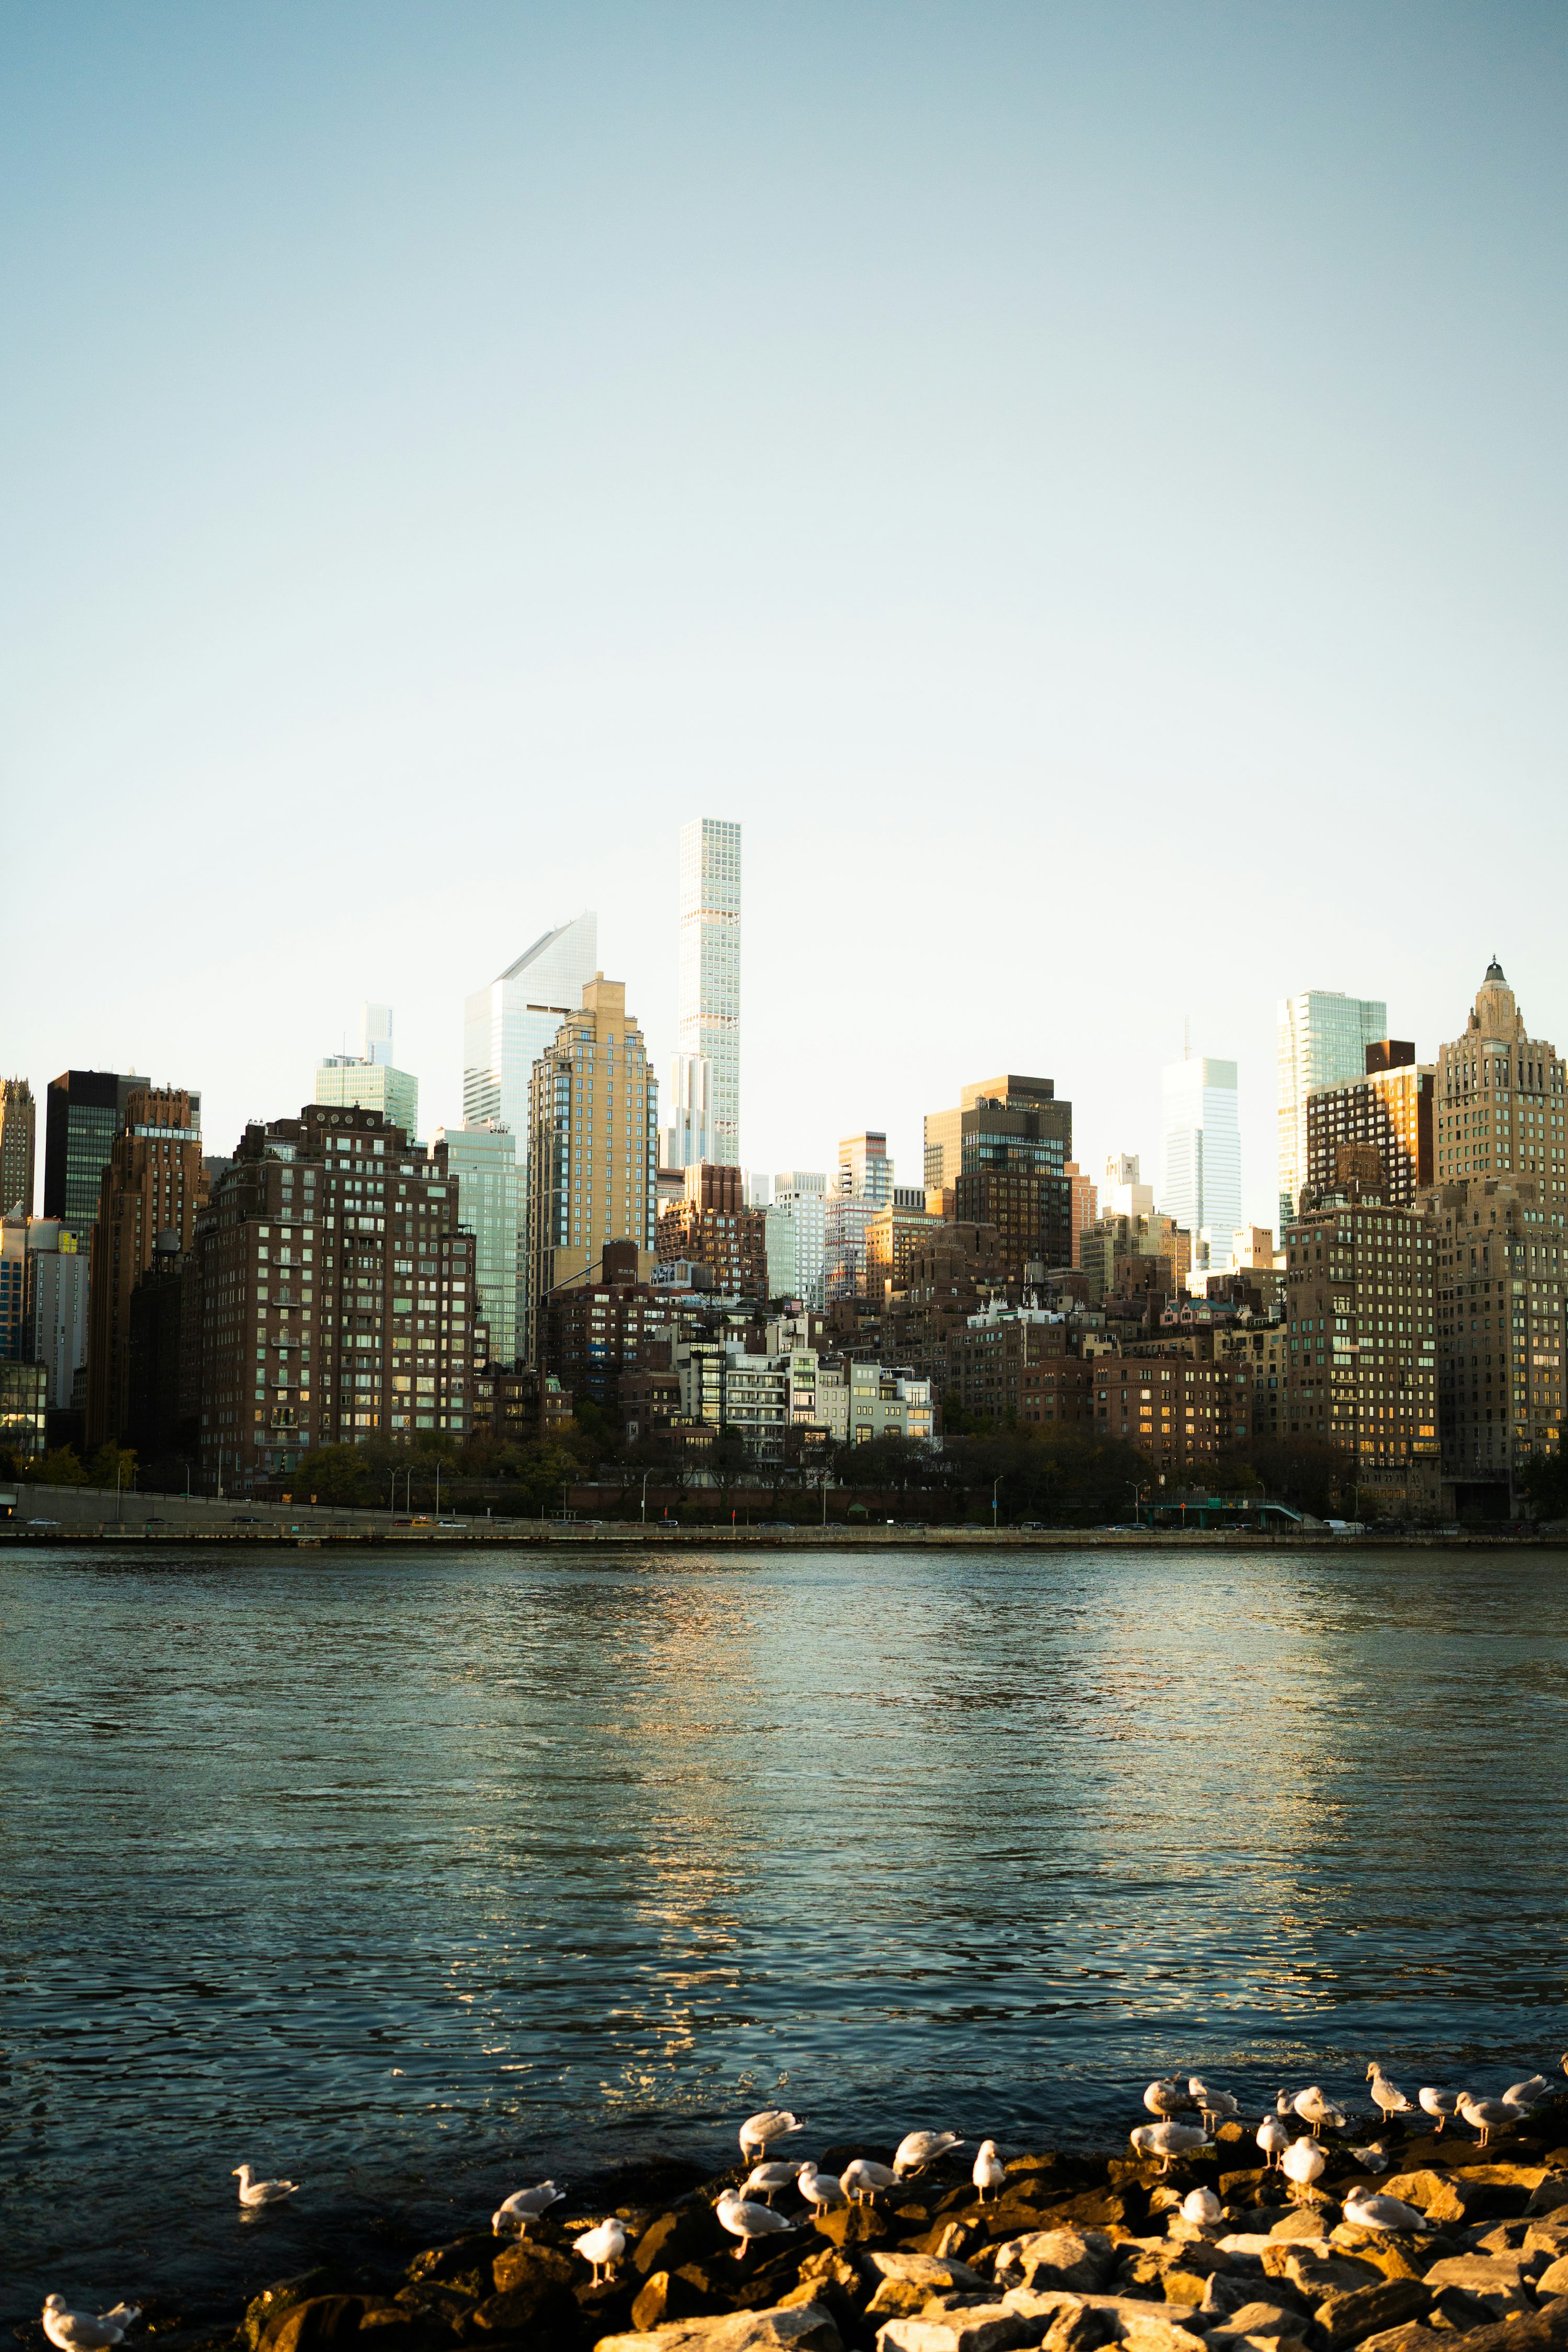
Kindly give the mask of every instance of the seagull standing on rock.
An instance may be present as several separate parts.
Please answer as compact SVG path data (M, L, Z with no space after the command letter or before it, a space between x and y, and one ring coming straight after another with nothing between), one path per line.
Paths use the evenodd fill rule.
M1503 2129L1519 2123L1529 2111L1505 2100L1475 2099L1468 2092L1460 2095L1458 2104L1458 2114L1479 2132L1479 2147L1487 2147L1491 2130Z
M1177 2077L1153 2080L1146 2088L1143 2095L1143 2104L1156 2117L1170 2118L1192 2109L1194 2102Z
M1325 2169L1328 2158L1313 2137L1304 2135L1290 2143L1281 2156L1280 2168L1297 2189L1310 2190L1312 2184Z
M773 2108L753 2114L740 2127L739 2138L742 2159L748 2163L762 2158L774 2140L802 2131L805 2126L805 2120L789 2111Z
M1327 2097L1321 2086L1313 2084L1300 2092L1292 2102L1295 2113L1310 2126L1315 2139L1325 2126L1342 2131L1348 2126L1348 2116Z
M1184 2125L1169 2120L1135 2127L1130 2134L1131 2144L1143 2155L1158 2155L1163 2158L1162 2170L1168 2173L1173 2157L1190 2153L1214 2145L1201 2126Z
M1277 2167L1283 2151L1292 2143L1289 2127L1278 2114L1266 2116L1256 2135L1257 2143L1265 2155L1268 2166Z
M1193 2189L1183 2200L1180 2209L1183 2218L1190 2223L1200 2225L1211 2224L1219 2221L1224 2214L1221 2201L1214 2190L1205 2187Z
M961 2136L947 2132L915 2131L905 2135L895 2152L893 2168L900 2180L921 2171L938 2160L951 2149L963 2145Z
M565 2191L551 2179L519 2190L503 2200L492 2216L492 2230L499 2234L505 2222L516 2221L520 2235L525 2235L528 2223L564 2199Z
M1241 2112L1238 2102L1233 2095L1210 2089L1200 2078L1194 2076L1189 2079L1187 2087L1193 2102L1196 2105L1205 2127L1212 2131L1220 2122L1238 2119Z
M1419 2105L1426 2114L1436 2118L1436 2133L1441 2134L1446 2122L1457 2114L1461 2095L1457 2093L1431 2086L1424 2086L1418 2092Z
M841 2188L851 2201L874 2200L876 2195L898 2185L897 2175L889 2168L868 2158L857 2158L852 2161L839 2177Z
M71 2311L58 2293L48 2294L42 2308L42 2323L46 2335L59 2352L107 2352L118 2344L140 2315L139 2308L121 2303L99 2316Z
M1374 2060L1368 2065L1367 2077L1372 2085L1371 2096L1386 2119L1394 2115L1415 2112L1415 2105L1383 2072L1380 2062Z
M735 2259L742 2260L752 2242L772 2235L792 2232L797 2226L767 2205L746 2200L732 2189L728 2189L718 2199L715 2209L721 2226L741 2241L735 2250Z
M796 2179L800 2168L792 2162L773 2161L754 2165L742 2185L741 2195L747 2197L760 2193L767 2205L772 2206L773 2196Z
M978 2192L979 2201L984 2204L988 2190L999 2191L1005 2187L1006 2178L1005 2168L998 2154L995 2142L986 2138L979 2146L972 2173L972 2180Z
M847 2204L848 2200L839 2181L832 2176L822 2174L815 2162L808 2161L800 2167L796 2184L802 2196L809 2205L821 2211L841 2208Z
M254 2178L252 2168L247 2162L235 2168L234 2176L240 2181L239 2200L244 2207L256 2208L276 2203L297 2192L298 2184L284 2180L263 2180Z
M611 2272L626 2250L626 2235L623 2223L616 2215L612 2216L574 2242L574 2252L592 2265L591 2285L596 2287L601 2284L600 2271Z

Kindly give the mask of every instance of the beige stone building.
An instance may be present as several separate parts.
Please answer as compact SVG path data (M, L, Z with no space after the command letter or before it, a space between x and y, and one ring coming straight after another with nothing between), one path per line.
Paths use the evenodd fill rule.
M1408 1206L1433 1180L1435 1069L1415 1063L1414 1046L1402 1041L1384 1040L1366 1048L1367 1068L1361 1077L1313 1090L1307 1097L1307 1183L1316 1192L1332 1185L1337 1150L1351 1144L1376 1149L1383 1163L1386 1198L1394 1205Z
M541 1303L562 1284L586 1277L599 1265L605 1243L629 1239L639 1249L638 1279L647 1281L653 1263L657 1217L658 1088L638 1024L626 1010L625 985L598 974L583 988L584 1006L563 1022L552 1044L533 1065L530 1092L522 1353L528 1362L538 1365Z

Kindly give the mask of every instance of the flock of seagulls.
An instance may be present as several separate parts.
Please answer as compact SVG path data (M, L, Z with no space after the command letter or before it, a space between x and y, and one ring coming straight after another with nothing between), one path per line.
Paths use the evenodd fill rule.
M715 2202L716 2216L742 2261L752 2244L795 2231L803 2223L776 2210L773 2199L793 2185L811 2216L874 2199L914 2178L967 2142L952 2131L911 2131L899 2143L891 2166L857 2157L835 2178L813 2160L791 2161L770 2153L777 2144L805 2130L805 2119L786 2109L767 2108L749 2116L738 2131L742 2158L750 2168L741 2188L727 2187ZM1130 2140L1142 2155L1160 2157L1165 2172L1173 2158L1211 2146L1218 2125L1244 2120L1239 2100L1194 2076L1157 2078L1143 2092L1143 2105L1156 2120L1132 2128ZM1494 2132L1525 2122L1553 2085L1539 2074L1512 2084L1497 2099L1422 2085L1413 2102L1374 2059L1366 2069L1372 2099L1384 2120L1420 2113L1434 2119L1438 2134L1456 2117L1476 2129L1482 2148ZM1278 2168L1298 2190L1310 2190L1327 2165L1321 2134L1350 2127L1349 2115L1314 2084L1292 2095L1281 2089L1254 2135L1269 2168ZM72 2311L59 2294L50 2294L43 2307L43 2330L57 2352L113 2352L141 2314L123 2302L100 2315ZM1344 2199L1345 2219L1378 2229L1422 2231L1430 2226L1423 2214L1402 2200L1357 2189ZM613 2214L573 2240L574 2252L590 2265L593 2285L612 2275L628 2244L625 2223ZM548 2179L503 2199L490 2219L495 2232L514 2225L519 2232L565 2198L565 2187ZM235 2168L240 2206L250 2210L281 2203L300 2190L295 2181L258 2179L249 2162ZM1007 2175L994 2139L980 2141L971 2174L980 2203L1004 2188ZM1214 2190L1197 2187L1183 2199L1180 2210L1194 2223L1217 2222L1223 2211ZM1385 2169L1388 2153L1376 2144L1359 2151L1368 2169ZM1294 2133L1292 2120L1310 2128Z

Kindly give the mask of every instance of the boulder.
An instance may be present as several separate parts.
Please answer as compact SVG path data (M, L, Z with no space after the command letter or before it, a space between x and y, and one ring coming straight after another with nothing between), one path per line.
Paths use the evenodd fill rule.
M693 2318L653 2330L607 2335L598 2339L596 2352L842 2352L841 2339L831 2313L821 2304L811 2304Z
M1311 2321L1300 2310L1260 2298L1243 2305L1207 2332L1207 2344L1217 2352L1306 2352L1314 2332Z
M522 2239L497 2252L491 2264L490 2280L495 2294L510 2293L541 2281L551 2281L569 2288L582 2277L581 2264L557 2247Z
M1033 2289L1057 2287L1077 2292L1096 2292L1104 2286L1116 2262L1116 2247L1101 2231L1057 2229L1032 2232L997 2244L994 2258L995 2271L1019 2273L1025 2285Z
M965 2264L917 2252L872 2252L861 2259L874 2289L866 2309L868 2317L918 2315L933 2298L950 2294L987 2294L987 2282Z
M1012 2352L1012 2348L1038 2341L1037 2323L1003 2303L970 2306L937 2315L895 2318L885 2323L876 2337L878 2352Z
M1101 2190L1089 2189L1064 2199L1055 2199L1040 2208L1037 2226L1056 2230L1073 2223L1102 2231L1113 2225L1127 2227L1143 2209L1142 2200L1135 2192L1109 2189ZM1005 2231L995 2234L1014 2234Z
M1506 2319L1476 2328L1466 2336L1465 2352L1562 2352L1568 2344L1568 2299L1559 2298L1527 2316ZM1442 2340L1445 2352L1453 2352L1446 2338Z
M1541 2252L1551 2261L1568 2251L1568 2212L1527 2220L1524 2224L1523 2250Z
M1420 2279L1437 2252L1448 2251L1453 2242L1445 2240L1436 2242L1413 2233L1379 2231L1351 2223L1340 2223L1331 2234L1331 2248L1373 2266L1387 2279Z
M656 2271L645 2281L633 2301L630 2315L635 2328L647 2330L697 2316L711 2315L715 2308L714 2298L678 2272ZM810 2300L809 2291L802 2300Z
M1453 2340L1450 2333L1433 2330L1418 2323L1395 2327L1363 2340L1361 2352L1453 2352Z
M1552 2170L1545 2173L1529 2195L1525 2208L1526 2214L1532 2216L1553 2212L1568 2205L1568 2171Z
M477 2299L460 2290L435 2283L424 2282L397 2288L393 2299L405 2309L411 2320L424 2328L463 2337L472 2333L472 2316L477 2307Z
M852 2204L816 2214L814 2225L816 2231L831 2244L845 2249L889 2242L895 2235L891 2220L871 2204Z
M1115 2335L1113 2315L1075 2301L1062 2305L1047 2328L1043 2340L1043 2352L1099 2352Z
M370 2312L384 2309L391 2315L391 2325L401 2325L411 2342L416 2331L406 2310L385 2298L350 2294L329 2294L310 2297L293 2305L266 2329L262 2341L265 2352L324 2352L324 2347L342 2345L358 2335Z
M1326 2296L1381 2284L1383 2275L1373 2265L1347 2255L1331 2255L1306 2244L1279 2242L1264 2250L1261 2259L1265 2276L1287 2279L1314 2305Z
M1383 2280L1379 2283L1327 2296L1318 2306L1315 2319L1337 2348L1359 2345L1367 2336L1424 2320L1432 2307L1433 2293L1420 2281L1412 2279Z
M238 2334L248 2352L256 2352L267 2332L278 2324L289 2310L310 2299L340 2291L346 2284L338 2273L321 2266L270 2285L247 2305Z
M500 2242L492 2232L471 2234L417 2254L403 2273L406 2283L416 2284L426 2280L458 2286L480 2298L493 2291L493 2265Z
M1535 2307L1529 2284L1531 2258L1517 2255L1469 2254L1438 2260L1426 2272L1425 2285L1435 2294L1452 2287L1483 2304L1489 2317L1500 2320L1515 2313L1528 2313Z
M703 2198L658 2214L637 2238L631 2257L634 2267L645 2278L658 2269L675 2270L687 2262L700 2260L721 2252L728 2242L711 2205Z

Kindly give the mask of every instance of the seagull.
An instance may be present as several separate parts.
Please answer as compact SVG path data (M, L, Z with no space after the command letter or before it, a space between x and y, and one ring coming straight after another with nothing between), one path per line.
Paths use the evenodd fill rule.
M1440 2135L1446 2122L1457 2113L1461 2094L1426 2085L1418 2091L1419 2105L1428 2115L1436 2117L1436 2131Z
M1289 2118L1293 2110L1289 2095L1283 2088L1277 2092L1275 2111L1277 2115L1282 2117Z
M1162 2170L1168 2172L1172 2158L1212 2146L1213 2142L1200 2126L1181 2125L1170 2119L1135 2128L1130 2134L1131 2144L1142 2155L1158 2155L1163 2158Z
M139 2315L139 2308L121 2303L105 2314L96 2316L69 2310L63 2296L57 2293L47 2295L43 2307L42 2323L49 2341L62 2352L108 2352L108 2348L118 2345Z
M809 2161L801 2165L797 2179L797 2185L801 2194L807 2203L821 2211L842 2207L848 2201L843 2188L834 2177L822 2174L815 2162Z
M619 2217L612 2215L596 2227L574 2241L574 2251L592 2265L591 2286L600 2285L600 2270L612 2271L625 2251L627 2236Z
M1158 2117L1169 2118L1192 2109L1194 2102L1177 2077L1154 2080L1147 2086L1143 2095L1143 2105Z
M1221 2092L1213 2092L1195 2075L1188 2080L1188 2090L1192 2099L1197 2105L1206 2127L1212 2129L1219 2121L1238 2119L1241 2111L1237 2101L1230 2095Z
M1527 2110L1503 2100L1478 2100L1468 2092L1460 2095L1458 2104L1458 2114L1479 2132L1479 2147L1487 2147L1491 2130L1505 2128L1519 2122Z
M773 2195L796 2179L800 2168L793 2163L775 2161L760 2163L752 2168L742 2187L742 2197L760 2192L765 2202L771 2207Z
M1281 2156L1280 2168L1297 2188L1308 2189L1326 2168L1327 2158L1314 2138L1304 2135L1290 2143Z
M869 2159L853 2159L839 2177L840 2186L848 2199L855 2202L874 2199L877 2194L897 2185L897 2174L889 2168Z
M239 2200L243 2206L258 2207L280 2201L297 2191L298 2184L284 2180L260 2180L253 2178L251 2165L245 2163L235 2168L234 2176L240 2179Z
M1526 2080L1510 2086L1501 2095L1506 2102L1527 2108L1533 2107L1549 2095L1552 2087L1546 2078L1538 2074Z
M1288 2126L1278 2114L1267 2116L1256 2133L1257 2143L1265 2155L1268 2168L1276 2166L1283 2150L1291 2144L1291 2137Z
M984 2204L988 2189L999 2190L1005 2185L1005 2168L998 2155L995 2141L986 2138L979 2146L972 2173L972 2179L979 2194L979 2201Z
M1387 2148L1381 2141L1366 2145L1360 2152L1363 2168L1368 2172L1380 2173L1389 2168L1390 2156Z
M1416 2112L1414 2104L1384 2073L1379 2061L1373 2060L1367 2068L1367 2077L1372 2083L1372 2098L1386 2118L1394 2115Z
M492 2231L500 2234L504 2223L515 2221L521 2235L525 2235L528 2223L564 2199L565 2191L552 2180L546 2180L535 2186L521 2189L505 2199L492 2216Z
M721 2226L741 2241L735 2251L735 2259L742 2260L751 2242L773 2234L792 2232L797 2225L775 2212L770 2206L745 2200L732 2189L726 2189L717 2201L715 2209Z
M1348 2118L1344 2112L1327 2098L1321 2086L1311 2085L1298 2094L1292 2103L1296 2114L1311 2126L1314 2138L1319 2136L1322 2127L1329 2125L1342 2131L1347 2127Z
M894 2157L894 2170L900 2179L923 2169L938 2160L951 2149L963 2144L961 2136L947 2132L917 2131L907 2134L899 2145Z
M1360 2226L1386 2231L1424 2231L1429 2227L1426 2216L1413 2206L1402 2200L1357 2189L1348 2192L1342 2208L1345 2221Z
M739 2137L742 2158L749 2161L762 2157L774 2139L799 2132L805 2128L805 2120L786 2110L772 2108L753 2114L741 2126Z
M1205 2224L1220 2221L1223 2210L1220 2200L1213 2190L1205 2187L1193 2189L1183 2200L1179 2210L1187 2221L1197 2224Z

